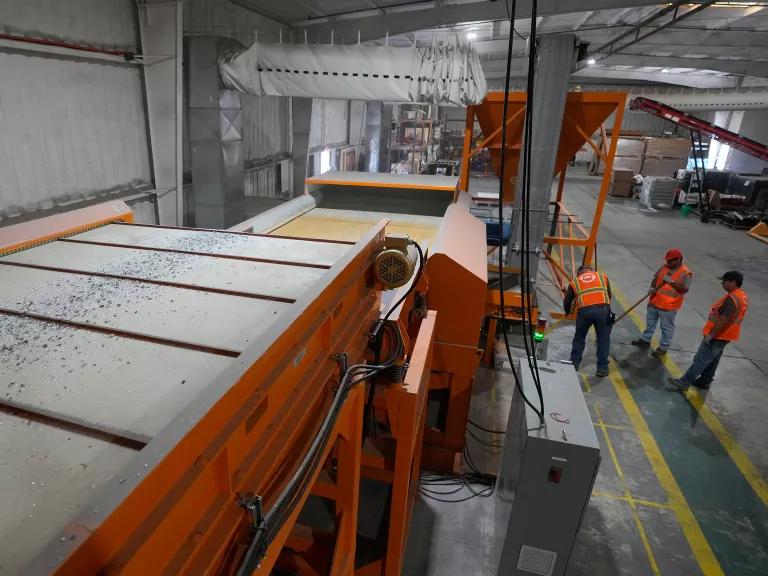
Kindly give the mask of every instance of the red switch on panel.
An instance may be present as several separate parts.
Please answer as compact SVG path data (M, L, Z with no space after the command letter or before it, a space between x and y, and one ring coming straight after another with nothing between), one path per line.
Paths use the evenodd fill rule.
M554 466L551 466L548 475L548 481L554 483L559 484L561 479L562 473L562 468Z

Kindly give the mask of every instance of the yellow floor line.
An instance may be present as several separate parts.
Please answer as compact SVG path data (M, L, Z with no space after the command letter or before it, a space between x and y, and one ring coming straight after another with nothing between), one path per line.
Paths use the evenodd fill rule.
M591 387L589 383L589 380L586 374L582 372L583 373L579 373L580 376L584 385L585 393L590 393L591 391Z
M624 498L629 504L632 516L635 523L649 561L651 569L654 575L660 576L660 572L656 560L634 500L629 491L628 486L611 440L606 427L604 423L598 406L593 406L598 418L598 427L602 430L604 437L610 456L621 482L624 493Z
M690 546L696 560L705 576L724 576L724 573L673 475L643 417L622 376L616 368L615 363L611 361L610 370L610 379L617 394L637 434L642 446L661 485L667 494L668 500L686 539ZM614 296L616 291L613 286Z
M639 505L661 509L672 510L671 506L667 504L655 502L637 498L633 496L629 496L594 490L591 495L595 497L609 499L625 501L629 502L630 500Z
M704 423L716 437L751 487L764 504L768 507L768 484L743 450L736 441L727 431L724 426L714 413L705 403L703 398L694 389L689 389L686 393L686 397L697 412ZM684 373L670 356L663 356L662 362L669 374L674 378L678 378ZM626 298L613 282L611 285L613 297L627 310L630 306ZM643 331L645 326L644 322L636 312L632 311L629 315L639 330Z
M604 423L598 423L592 422L595 427L611 429L621 430L625 430L629 429L626 426L616 425Z

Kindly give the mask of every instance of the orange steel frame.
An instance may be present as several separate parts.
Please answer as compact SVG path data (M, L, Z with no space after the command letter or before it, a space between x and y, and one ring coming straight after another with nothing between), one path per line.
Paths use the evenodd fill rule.
M375 255L383 248L385 219L373 227L328 274L321 291L297 302L298 309L276 322L274 339L258 342L241 356L242 362L212 385L227 390L210 406L201 406L202 416L183 430L166 429L143 450L163 454L136 479L129 479L119 494L107 497L106 511L86 526L76 523L69 528L71 539L48 550L52 558L64 558L55 570L56 574L118 573L131 574L166 572L186 574L235 574L251 536L252 516L239 504L242 495L261 494L267 511L311 442L341 375L333 353L347 352L350 365L365 360L369 331L379 313L380 288L375 286L370 269ZM333 495L336 511L336 530L328 565L331 574L354 575L362 435L363 387L359 386L350 393L323 454L326 469L315 471L311 493ZM423 321L427 330L419 333L399 403L402 417L396 428L410 455L396 460L396 474L404 478L404 460L410 464L410 484L397 484L396 522L391 526L392 547L402 553L405 529L418 475L418 444L419 400L430 363L435 314ZM102 205L52 220L52 227L36 238L23 230L13 238L0 238L0 253L16 250L114 221L132 221L130 210L114 210L109 217ZM256 574L268 574L275 565L311 566L312 551L285 548L295 540L296 519L307 496L307 492L268 548Z
M429 310L418 324L417 333L409 358L409 366L402 384L391 383L380 389L375 398L374 405L377 419L387 422L390 432L386 437L380 436L370 441L373 446L364 449L362 477L392 485L388 517L386 556L357 569L356 576L397 576L401 571L412 508L417 492L420 470L428 390L433 357L437 312ZM403 318L397 321L403 327ZM409 310L410 305L400 310Z
M560 143L555 167L558 183L556 198L551 204L554 209L554 223L550 233L543 238L546 248L543 252L555 284L564 293L580 264L592 264L604 205L610 185L613 164L626 102L626 94L617 92L572 92L567 95ZM501 111L504 98L501 92L489 93L484 103L468 107L465 125L464 149L459 182L459 190L468 190L470 158L483 148L490 148L497 172L500 172ZM569 212L564 201L564 187L568 162L584 143L588 144L606 166L595 205L591 228L587 229L578 217ZM526 96L523 92L509 93L510 109L506 123L508 148L505 176L509 176L503 195L504 203L514 200L514 184L520 153ZM489 336L484 356L486 363L492 359L493 346L496 323L503 311L507 319L521 320L520 309L522 305L520 295L512 292L505 294L505 311L500 310L498 291L489 289L486 304ZM615 112L614 125L609 145L597 146L590 136L599 129L603 136L602 143L608 141L603 122ZM472 148L474 126L477 119L486 136L478 147ZM583 255L578 259L576 250L583 250ZM489 270L498 271L498 267L490 266Z

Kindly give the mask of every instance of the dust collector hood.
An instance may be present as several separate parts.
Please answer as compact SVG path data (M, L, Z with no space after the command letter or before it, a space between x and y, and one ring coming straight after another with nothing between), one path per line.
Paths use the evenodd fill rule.
M256 43L247 50L222 58L219 63L220 74L226 88L252 94L323 98L371 100L393 102L416 102L427 101L464 106L481 102L487 93L485 78L476 52L473 46L456 38L435 40L427 47L405 48L395 47Z

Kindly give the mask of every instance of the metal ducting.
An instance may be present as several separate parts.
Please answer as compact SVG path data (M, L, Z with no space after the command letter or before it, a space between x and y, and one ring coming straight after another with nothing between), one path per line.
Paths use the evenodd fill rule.
M274 44L256 43L248 49L221 59L219 66L224 85L232 90L258 95L264 95L401 102L427 101L452 104L462 106L481 102L487 91L485 78L475 47L455 36L449 39L435 39L429 46L408 48L354 45L350 46L298 44Z

